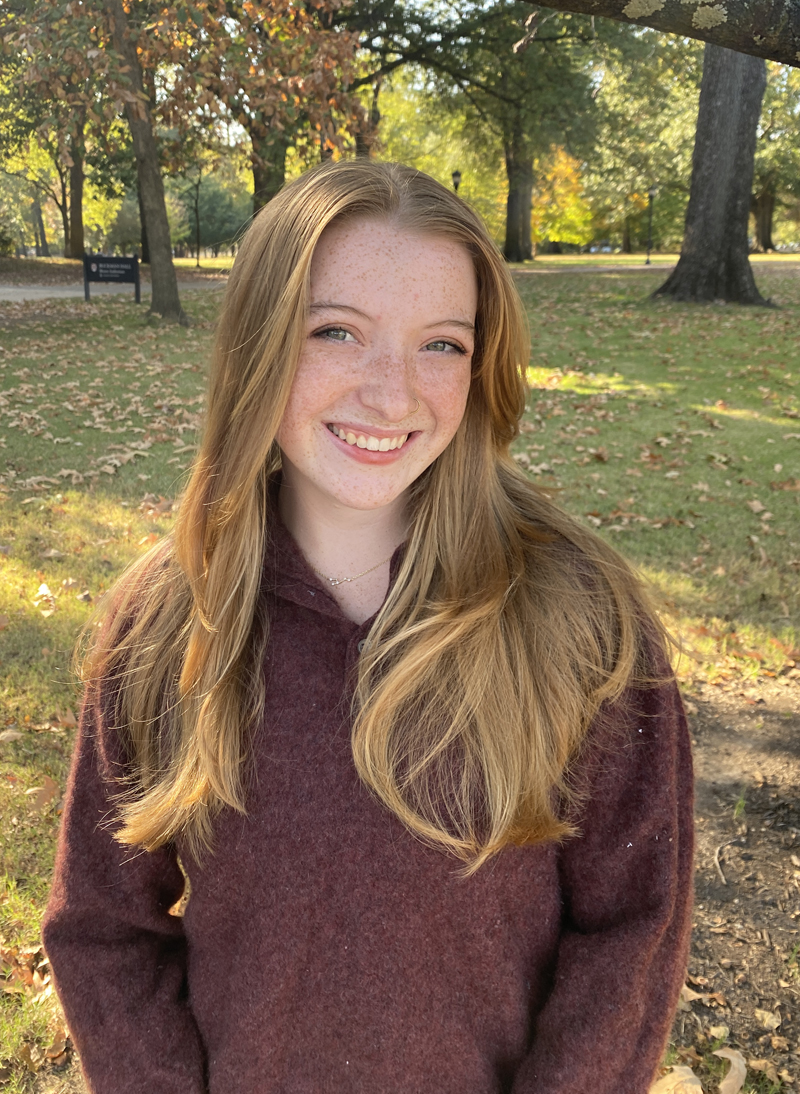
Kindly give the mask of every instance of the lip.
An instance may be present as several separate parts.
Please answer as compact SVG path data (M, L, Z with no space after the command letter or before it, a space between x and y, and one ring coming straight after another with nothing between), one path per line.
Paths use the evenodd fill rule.
M331 431L326 423L324 427L325 432L335 446L349 457L357 462L370 465L382 465L391 463L401 458L404 454L414 444L421 431L407 431L407 440L401 448L383 452L360 448L356 445L350 445ZM377 430L372 427L368 429L338 420L330 423L355 433L369 434L379 438L385 437L392 438L402 436L404 432L398 431Z

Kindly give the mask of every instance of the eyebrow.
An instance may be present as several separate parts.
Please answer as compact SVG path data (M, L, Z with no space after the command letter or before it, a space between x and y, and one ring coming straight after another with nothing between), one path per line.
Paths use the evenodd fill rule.
M312 303L310 307L310 311L329 310L337 310L349 312L358 315L365 319L370 320L371 318L368 314L355 307L348 305L325 301L321 301L316 303ZM429 324L426 329L431 329L438 326L447 325L461 328L472 333L476 332L474 324L468 322L457 318L448 318Z

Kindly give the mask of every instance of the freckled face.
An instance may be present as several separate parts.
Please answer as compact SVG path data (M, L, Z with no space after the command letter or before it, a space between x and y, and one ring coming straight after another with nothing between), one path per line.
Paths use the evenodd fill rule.
M283 485L303 492L310 503L324 501L359 510L375 509L396 502L408 487L447 447L463 417L470 385L478 286L471 258L465 247L439 236L412 233L383 220L364 219L333 226L324 232L313 257L311 273L311 306L306 339L278 437L283 456Z

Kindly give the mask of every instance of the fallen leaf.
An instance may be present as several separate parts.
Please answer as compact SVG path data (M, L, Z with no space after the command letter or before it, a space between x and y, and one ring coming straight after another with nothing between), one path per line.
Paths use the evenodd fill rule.
M648 1094L703 1094L703 1089L700 1081L689 1066L677 1065L672 1067L670 1074L662 1077L650 1087Z
M41 1068L44 1063L46 1058L40 1047L36 1045L23 1044L17 1053L17 1059L25 1066L28 1071L35 1073Z
M782 1019L779 1012L772 1012L759 1008L755 1008L755 1015L756 1018L764 1029L771 1032L777 1030L781 1024Z
M719 1094L739 1094L746 1079L747 1070L745 1060L741 1053L734 1049L723 1048L715 1051L714 1055L730 1061L731 1067L724 1079L719 1083Z
M56 708L56 715L55 719L61 726L76 727L78 723L75 715L69 707L62 715L62 713L59 708Z
M789 1043L785 1037L779 1036L772 1036L770 1040L771 1046L775 1051L784 1052L788 1051Z
M10 620L8 616L4 615L0 615L0 631L4 630L9 624Z
M18 731L11 729L0 732L0 742L6 742L21 739L24 735Z
M766 507L757 499L753 499L746 502L747 507L754 513L758 514L765 511Z
M770 1081L778 1085L780 1081L775 1065L771 1061L764 1059L759 1060L751 1059L747 1061L747 1065L751 1070L760 1072L765 1074Z
M46 1056L51 1060L61 1056L65 1052L67 1043L67 1033L63 1026L59 1026L54 1034L53 1041L46 1051Z
M83 590L82 592L76 595L76 599L82 602L88 603L92 603L92 598L91 594L89 590Z
M721 1025L710 1026L709 1032L712 1038L716 1040L727 1040L730 1034L730 1029L727 1025L721 1024Z
M51 778L45 775L44 786L32 788L26 791L27 795L37 794L31 804L33 810L37 812L43 812L54 799L60 796L60 786Z
M78 585L79 583L71 577L67 577L66 579L62 580L61 584L63 589L70 590Z
M54 548L50 548L40 553L40 557L44 559L53 559L60 558L64 557L63 553L58 550Z

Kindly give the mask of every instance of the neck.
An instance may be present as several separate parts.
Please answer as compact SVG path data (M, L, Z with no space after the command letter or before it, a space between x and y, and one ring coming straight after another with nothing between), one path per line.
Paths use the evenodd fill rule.
M389 573L389 558L406 537L407 523L405 500L402 496L388 505L368 510L351 509L331 498L294 481L295 477L284 470L278 500L281 519L297 543L309 564L321 575L339 580L351 577L379 564L376 569L352 582L332 587L332 594L349 617L361 622L371 616L382 605L388 587Z

